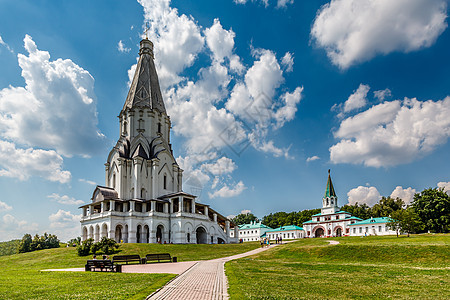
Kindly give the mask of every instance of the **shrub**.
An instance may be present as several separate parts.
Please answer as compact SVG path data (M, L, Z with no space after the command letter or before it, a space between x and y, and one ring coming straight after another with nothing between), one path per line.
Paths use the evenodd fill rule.
M84 241L79 245L77 247L77 252L79 256L85 256L89 255L90 251L91 251L91 247L93 243L94 240L91 238Z
M95 243L93 239L91 238L84 241L78 246L77 247L77 252L79 256L86 256L90 254L96 254L100 251L105 254L110 254L115 252L113 251L119 247L119 246L114 239L110 239L106 237L103 237L99 242Z
M44 235L40 236L37 233L32 239L30 234L25 234L22 239L19 245L18 250L19 253L31 252L32 251L45 249L56 248L60 248L59 242L60 242L56 235L44 233Z

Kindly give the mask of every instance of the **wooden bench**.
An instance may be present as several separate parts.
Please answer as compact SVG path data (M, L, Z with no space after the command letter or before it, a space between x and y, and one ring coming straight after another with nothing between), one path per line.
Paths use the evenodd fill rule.
M139 264L141 263L141 259L139 255L119 255L117 256L113 256L113 263L123 263L127 264L129 263L136 262Z
M172 258L170 254L168 253L160 253L156 254L147 254L146 257L146 263L148 263L150 261L155 261L159 262L163 261L168 262L172 262Z
M104 272L102 271L121 272L122 270L121 265L114 265L112 261L110 260L87 260L87 262L85 266L85 271L99 271Z

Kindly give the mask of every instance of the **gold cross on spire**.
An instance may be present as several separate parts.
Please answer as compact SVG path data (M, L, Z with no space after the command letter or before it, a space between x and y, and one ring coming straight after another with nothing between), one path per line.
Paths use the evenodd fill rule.
M146 38L147 40L148 38L149 24L150 23L146 22L145 30L144 31Z

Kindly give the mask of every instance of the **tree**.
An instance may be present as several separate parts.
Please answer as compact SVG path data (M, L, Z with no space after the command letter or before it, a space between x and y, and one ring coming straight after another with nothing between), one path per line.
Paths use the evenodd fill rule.
M254 221L258 221L258 219L254 214L250 213L242 214L242 213L231 219L231 221L237 225L240 225L247 224Z
M103 237L100 242L99 241L101 251L105 254L109 254L114 253L115 249L117 249L119 246L115 240L105 237Z
M25 234L20 242L19 246L18 247L18 252L21 253L30 252L31 250L31 248L32 238L30 234Z
M377 203L370 209L370 213L371 217L387 217L391 215L395 211L401 210L403 208L404 204L403 200L399 198L394 199L390 197L387 197L387 198L383 196L378 203Z
M448 232L450 231L450 196L446 193L445 193L443 188L430 188L424 190L420 193L415 194L412 206L414 207L415 211L425 226L426 230L437 233Z
M371 209L368 205L364 203L360 205L356 203L353 205L348 204L341 207L341 211L345 211L349 213L353 216L363 219L367 219L371 217Z
M393 212L392 217L387 224L388 227L397 232L397 238L399 232L406 232L409 238L410 233L415 233L420 231L423 229L424 225L415 211L413 207L409 207L406 209L401 209Z
M85 256L89 255L94 240L91 238L89 238L81 243L81 244L77 246L77 252L79 256Z
M44 235L40 236L37 234L32 238L30 234L25 234L20 244L19 245L19 253L30 252L32 251L45 249L56 248L60 247L59 242L60 242L56 235L55 235L44 233Z

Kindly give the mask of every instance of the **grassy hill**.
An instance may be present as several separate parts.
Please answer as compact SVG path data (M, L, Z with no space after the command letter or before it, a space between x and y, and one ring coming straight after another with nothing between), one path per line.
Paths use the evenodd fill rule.
M20 240L13 240L5 242L0 242L0 256L2 256L14 254L18 253L17 249L20 242Z
M59 268L84 267L87 257L78 257L75 248L67 248L51 249L0 257L1 278L0 283L0 299L143 299L154 291L162 286L175 276L171 274L136 274L93 272L41 272L45 269ZM148 253L169 252L173 256L177 256L180 261L211 259L249 251L259 246L256 242L248 244L220 245L170 245L148 244L123 244L120 248L120 254L139 254L143 256Z
M328 239L305 239L268 250L258 255L229 262L225 265L229 283L229 293L232 299L352 299L371 298L382 299L386 298L403 299L409 298L428 299L450 299L450 235L414 235L409 238L402 236L398 238L394 236L378 237L345 237L332 239L340 242L340 245L328 245Z

